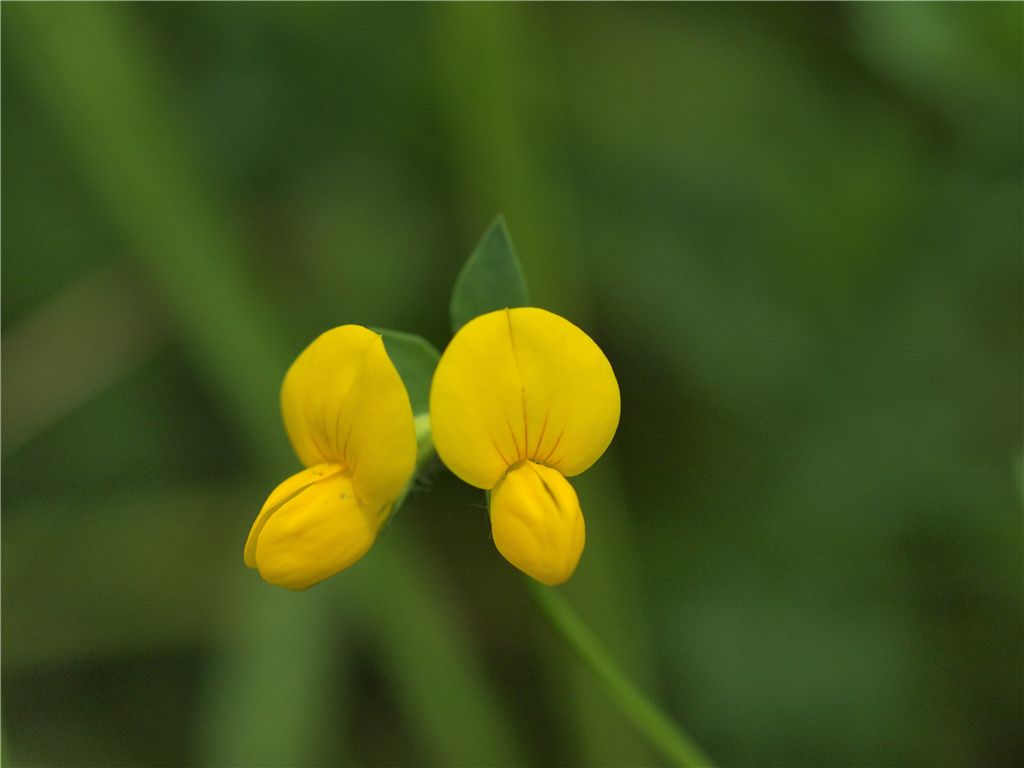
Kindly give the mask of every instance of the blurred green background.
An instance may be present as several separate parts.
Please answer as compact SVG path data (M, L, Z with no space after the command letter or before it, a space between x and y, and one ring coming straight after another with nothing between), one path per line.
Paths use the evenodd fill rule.
M505 212L538 304L566 315L600 341L620 377L624 416L611 451L578 485L588 523L588 549L566 593L635 677L723 766L1018 765L1024 760L1022 505L1022 4L642 5L3 4L2 746L6 765L657 765L659 760L543 626L517 575L493 549L481 496L437 467L358 566L304 594L270 588L242 565L242 542L267 492L297 467L280 423L276 392L288 362L319 332L347 321L404 329L446 344L448 295L457 270L495 214Z

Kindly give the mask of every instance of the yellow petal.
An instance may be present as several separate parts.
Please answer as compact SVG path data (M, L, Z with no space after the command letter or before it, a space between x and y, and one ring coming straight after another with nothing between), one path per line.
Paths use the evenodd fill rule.
M263 506L252 526L244 548L244 560L247 567L256 568L256 544L260 533L270 516L282 506L312 485L318 482L341 472L341 466L336 464L320 464L302 471L288 478L274 489Z
M271 495L253 526L245 551L246 565L257 568L267 582L293 590L305 589L355 563L371 548L383 518L360 503L354 491L352 479L336 465L322 465L301 472L282 483Z
M360 326L346 325L325 332L304 350L288 371L282 387L281 401L286 430L297 453L305 465L311 466L325 462L339 464L351 473L355 491L363 503L373 511L390 505L414 473L416 442L413 416L407 393L399 375L388 357L380 335Z
M375 335L367 329L356 326L342 326L325 332L313 341L297 358L286 373L281 391L281 404L285 427L294 448L303 464L310 466L324 462L339 463L343 437L342 428L346 425L336 424L340 408L361 368L364 354Z
M433 440L438 453L446 465L464 481L481 488L492 488L511 464L528 458L555 468L568 477L581 473L604 453L617 427L620 410L619 390L612 368L598 346L581 330L560 316L534 307L498 310L475 318L458 331L439 361L433 380L430 401Z
M574 572L583 550L585 541L585 526L577 495L569 482L556 470L528 461L514 467L492 492L490 513L493 539L498 550L510 563L541 583L555 585L566 581Z

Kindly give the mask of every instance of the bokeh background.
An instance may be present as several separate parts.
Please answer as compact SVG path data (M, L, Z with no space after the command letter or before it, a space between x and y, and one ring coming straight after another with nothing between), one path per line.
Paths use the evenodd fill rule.
M541 623L517 575L493 549L481 496L437 466L360 565L305 594L272 589L242 565L241 546L266 493L297 467L280 423L276 392L287 364L320 331L346 321L403 329L446 344L448 295L457 270L495 214L505 213L538 303L573 319L601 343L621 379L624 415L612 451L578 483L588 522L588 549L566 593L633 675L723 766L1018 765L1024 760L1022 505L1022 4L641 5L3 4L2 750L7 766L656 765L660 762Z

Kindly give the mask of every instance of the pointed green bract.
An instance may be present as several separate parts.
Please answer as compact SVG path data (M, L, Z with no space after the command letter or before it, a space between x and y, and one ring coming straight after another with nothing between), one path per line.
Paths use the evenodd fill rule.
M407 390L414 416L419 416L428 412L430 387L435 367L440 356L438 351L428 341L417 335L380 328L372 328L381 335L388 355L398 372Z
M450 306L451 320L453 333L475 317L498 309L530 306L529 291L518 256L502 216L498 216L469 257L456 280Z

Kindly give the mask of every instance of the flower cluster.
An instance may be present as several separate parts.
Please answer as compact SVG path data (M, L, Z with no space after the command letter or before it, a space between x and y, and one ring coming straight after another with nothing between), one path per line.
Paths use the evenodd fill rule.
M567 479L584 471L602 455L616 431L620 410L619 390L612 368L600 348L581 330L560 316L538 308L524 307L481 314L458 330L436 366L430 390L430 422L434 445L442 461L463 481L489 492L492 533L496 548L510 563L541 583L552 585L566 581L576 568L585 544L585 526L577 494ZM304 589L355 563L368 551L415 469L417 451L414 421L408 395L378 333L351 324L327 332L314 341L290 367L282 386L281 405L289 438L306 469L283 482L271 494L252 527L245 549L245 562L269 582L292 589Z

